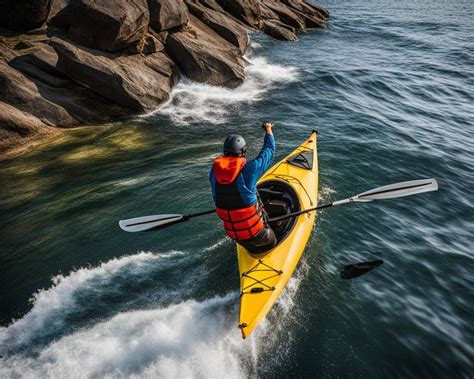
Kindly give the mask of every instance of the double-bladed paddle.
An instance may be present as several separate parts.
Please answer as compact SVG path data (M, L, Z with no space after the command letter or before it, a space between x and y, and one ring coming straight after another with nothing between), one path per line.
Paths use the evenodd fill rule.
M436 179L422 179L418 180L397 183L377 188L346 199L308 209L277 217L270 219L269 222L280 221L314 211L336 206L358 202L369 202L375 200L380 200L396 198L418 194L426 192L435 191L439 188ZM131 232L140 232L157 230L201 216L214 213L215 209L187 215L179 214L168 214L148 216L119 221L119 225L124 231Z

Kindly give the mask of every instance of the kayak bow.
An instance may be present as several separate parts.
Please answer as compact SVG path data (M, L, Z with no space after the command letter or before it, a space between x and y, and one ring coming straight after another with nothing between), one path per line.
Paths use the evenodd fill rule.
M279 221L271 222L270 225L277 235L278 245L261 258L253 255L241 245L237 245L237 252L240 276L240 289L241 293L239 326L243 338L248 337L270 310L285 287L296 267L305 248L313 228L316 211ZM312 207L317 206L318 181L317 132L313 131L311 137L285 158L269 169L265 175L258 182L259 193L265 208L270 218L281 216Z

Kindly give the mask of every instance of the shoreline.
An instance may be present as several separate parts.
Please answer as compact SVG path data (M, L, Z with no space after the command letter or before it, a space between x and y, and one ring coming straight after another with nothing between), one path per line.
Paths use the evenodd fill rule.
M261 31L276 40L296 41L298 32L313 28L325 28L329 14L318 5L301 0L263 0L259 2L216 0L181 0L171 3L166 0L137 0L132 4L124 4L121 9L105 10L98 6L92 10L97 18L93 26L87 17L75 17L85 10L83 3L54 0L52 9L48 11L40 29L9 32L5 29L0 29L0 81L3 87L0 91L0 161L12 159L38 147L42 140L76 128L97 127L155 111L170 99L172 91L182 76L193 82L232 89L240 87L246 80L245 70L248 62L244 55L250 44L249 30ZM113 18L118 31L114 35L108 23ZM13 29L19 25L8 25ZM1 19L0 28L5 26Z

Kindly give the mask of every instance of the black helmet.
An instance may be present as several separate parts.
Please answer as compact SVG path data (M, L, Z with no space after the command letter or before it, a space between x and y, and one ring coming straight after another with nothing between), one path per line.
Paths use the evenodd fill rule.
M230 134L226 139L224 143L224 155L227 156L237 156L241 153L244 156L247 149L247 145L243 137L239 135L235 134Z

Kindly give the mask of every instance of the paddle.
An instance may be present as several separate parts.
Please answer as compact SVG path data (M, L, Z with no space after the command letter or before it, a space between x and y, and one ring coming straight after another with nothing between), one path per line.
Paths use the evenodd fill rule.
M355 202L369 202L375 200L382 200L402 197L409 196L426 192L435 191L439 188L436 179L420 179L422 180L407 181L393 184L377 188L346 199L304 210L269 219L268 222L280 221L314 211Z
M298 216L302 214L335 206L357 202L365 202L402 197L431 191L435 191L439 188L435 179L423 179L418 180L403 182L377 188L346 199L289 214L270 219L268 222L279 221ZM214 213L215 209L193 214L181 215L183 214L170 214L147 216L120 221L119 225L124 231L131 232L138 232L162 229L175 224L187 221L193 218L209 214Z
M184 214L168 214L148 216L141 217L124 220L119 221L119 225L122 230L129 232L135 232L152 231L162 229L172 225L190 220L192 218L201 216L213 213L215 213L215 209L206 211L192 214L182 215Z
M383 260L375 260L371 261L349 264L341 268L340 273L341 278L346 279L352 279L360 276L378 267L383 264Z

